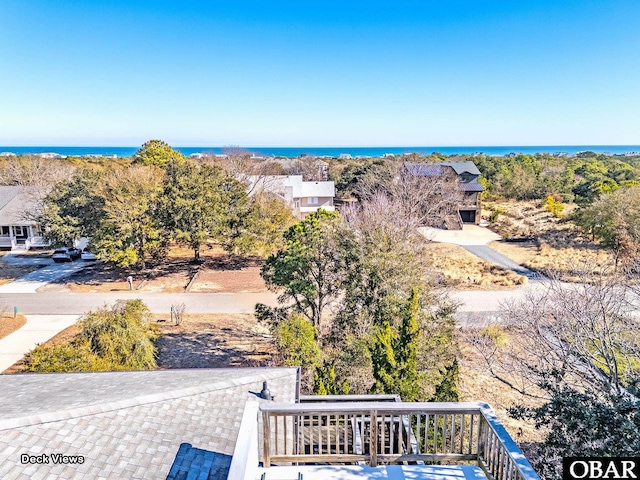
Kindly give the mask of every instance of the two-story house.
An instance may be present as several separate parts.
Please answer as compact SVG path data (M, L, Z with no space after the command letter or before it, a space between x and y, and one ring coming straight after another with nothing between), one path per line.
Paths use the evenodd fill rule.
M303 175L269 175L265 176L254 176L248 177L248 191L252 194L259 192L267 192L275 195L282 199L285 203L291 207L296 217L302 219L310 213L316 212L320 208L331 211L335 210L333 202L335 194L335 186L333 181L303 181Z
M459 204L458 209L459 216L462 223L466 223L479 224L481 215L481 193L484 189L477 179L481 173L472 161L444 161L433 163L421 163L405 162L404 166L411 174L422 176L440 176L449 174L452 170L458 178L458 187L462 192L462 198Z

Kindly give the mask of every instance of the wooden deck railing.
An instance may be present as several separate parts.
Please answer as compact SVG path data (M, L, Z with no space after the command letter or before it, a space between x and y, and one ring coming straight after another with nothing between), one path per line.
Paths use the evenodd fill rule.
M374 466L381 464L435 462L458 463L477 463L489 477L499 480L539 480L528 462L487 405L478 403L432 403L366 402L361 401L332 403L261 404L263 427L263 463L266 468L274 464L345 464L364 463Z

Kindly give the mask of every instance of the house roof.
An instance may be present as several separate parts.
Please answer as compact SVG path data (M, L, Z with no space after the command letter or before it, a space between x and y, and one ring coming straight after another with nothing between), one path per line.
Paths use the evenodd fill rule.
M335 185L333 181L303 181L302 175L280 175L276 176L262 176L264 177L255 176L247 177L250 184L250 190L253 190L253 186L257 185L264 190L269 192L276 193L284 197L289 197L285 194L287 189L289 189L291 198L324 197L329 197L333 198L335 195Z
M459 175L466 173L473 175L480 175L481 173L472 161L444 161L442 162L422 162L418 163L412 162L405 162L404 165L411 173L419 175L432 176L441 175L444 171L443 167L450 167Z
M314 181L306 182L306 181L301 183L300 198L317 197L329 197L333 198L335 195L335 186L333 181ZM294 196L295 198L295 191Z
M476 181L472 181L470 182L460 182L459 185L460 190L467 192L483 192L484 188L481 184Z
M459 175L463 173L468 173L474 175L480 175L481 173L473 161L444 161L443 162L439 162L440 164L452 167L457 174Z
M450 168L454 170L458 176L466 172L472 175L479 175L480 173L474 163L470 161L464 162L445 162L429 163L425 162L419 163L409 162L405 162L404 165L408 172L413 175L424 176L439 176L444 175L445 169ZM485 189L478 182L475 178L468 181L459 181L459 189L466 192L481 192Z
M249 400L262 401L254 393L260 392L264 380L277 401L295 402L297 387L297 368L233 368L123 372L15 375L0 376L0 468L0 478L115 478L166 478L173 464L184 459L177 454L185 442L193 446L191 456L213 456L216 470L204 478L225 478L234 448L245 403ZM21 454L36 455L64 454L84 456L83 464L21 464Z
M29 213L36 211L39 197L40 199L43 195L42 189L38 187L16 186L0 186L0 225L7 225L24 226L33 225L36 223L29 218Z
M423 162L419 163L409 162L405 162L404 165L407 171L413 175L426 176L440 176L444 174L445 170L442 164L438 163L431 163Z

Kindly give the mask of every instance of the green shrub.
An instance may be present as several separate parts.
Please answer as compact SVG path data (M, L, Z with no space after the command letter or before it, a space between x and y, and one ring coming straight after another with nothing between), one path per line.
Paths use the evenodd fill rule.
M500 207L496 207L494 208L490 208L490 212L488 219L489 223L493 223L496 222L500 214L504 212L504 210Z
M39 345L30 352L28 361L25 367L25 371L30 372L46 373L55 372L85 372L108 371L113 369L111 363L93 354L86 343L72 343L63 345L47 346Z
M299 315L293 315L279 323L274 329L274 333L277 346L284 357L284 364L292 366L313 367L320 361L321 355L321 351L315 340L315 329L311 322Z
M125 369L151 369L156 367L155 356L155 348L152 342L157 338L157 333L150 323L151 317L148 309L140 299L135 300L119 301L110 309L104 307L94 312L89 312L81 323L82 329L81 338L89 342L91 352L117 366L121 366Z
M498 326L494 324L491 324L484 327L481 332L481 336L491 341L494 345L498 346L502 346L506 344L506 339L503 330Z
M96 311L87 313L84 319L80 322L81 332L71 343L47 347L39 346L30 352L25 370L29 372L86 372L120 370L131 370L152 369L156 367L154 341L157 337L156 327L150 324L150 312L141 300L120 301L110 308L104 306Z

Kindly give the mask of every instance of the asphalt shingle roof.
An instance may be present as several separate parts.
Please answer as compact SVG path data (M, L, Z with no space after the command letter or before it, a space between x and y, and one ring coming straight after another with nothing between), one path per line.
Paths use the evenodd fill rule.
M298 371L294 368L255 368L251 369L209 369L59 374L7 375L0 377L0 478L27 479L37 478L94 479L133 479L166 478L181 445L187 442L199 451L210 452L222 459L232 456L245 403L250 399L261 401L252 392L259 392L265 379L277 401L295 402ZM85 457L82 464L53 464L51 454L78 455ZM36 455L49 455L49 464L21 464L21 454ZM221 462L212 478L226 478L225 462Z
M0 225L22 225L26 226L36 223L29 218L29 213L35 211L37 207L37 199L43 195L42 190L36 187L10 186L0 186Z

